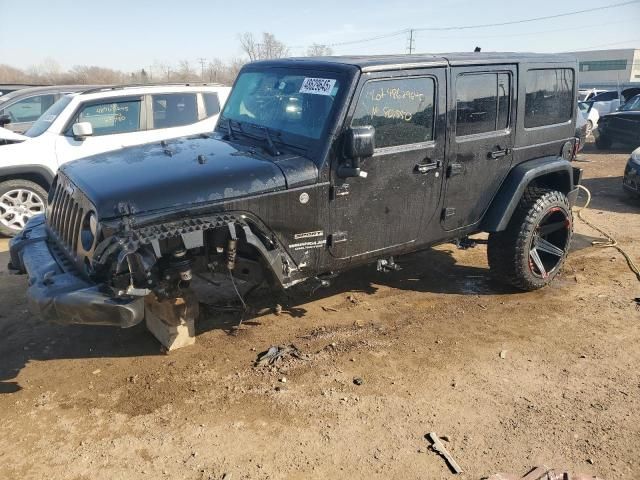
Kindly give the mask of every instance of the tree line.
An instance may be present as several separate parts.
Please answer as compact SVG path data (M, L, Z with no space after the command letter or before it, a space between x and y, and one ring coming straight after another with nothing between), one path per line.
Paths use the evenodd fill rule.
M291 55L290 49L271 33L265 32L259 36L246 32L238 36L242 55L225 61L218 58L210 59L201 58L196 61L182 60L175 65L156 61L135 71L129 72L98 66L77 65L65 70L54 59L48 59L41 63L22 70L0 62L0 83L53 84L96 84L151 83L212 82L231 85L241 67L248 61L253 61L286 57ZM325 45L314 44L307 49L307 56L324 56L332 54L332 49Z

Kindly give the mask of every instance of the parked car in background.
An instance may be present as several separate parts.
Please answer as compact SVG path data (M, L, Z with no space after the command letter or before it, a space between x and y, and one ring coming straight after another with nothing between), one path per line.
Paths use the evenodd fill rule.
M631 195L636 198L640 198L640 147L633 151L626 165L623 178L623 188Z
M576 144L574 149L576 154L580 152L583 148L586 142L587 134L587 125L588 123L584 114L580 108L578 108L576 114L576 125L575 132Z
M0 84L0 96L25 88L43 86L45 85L25 84Z
M0 234L11 235L19 232L30 216L44 211L47 193L59 165L79 158L115 150L125 147L190 135L213 132L221 107L226 101L231 87L216 85L153 85L149 86L135 86L103 87L64 96L43 114L24 135L28 138L20 143L0 146Z
M0 127L0 145L6 145L14 143L18 143L24 141L27 137L7 129Z
M599 116L605 115L614 111L619 107L621 103L620 94L618 91L606 91L597 94L589 99L588 101L593 109L594 109L598 112Z
M640 146L640 94L629 100L615 112L611 113L600 118L596 139L596 146L600 149L605 149L610 148L613 143L617 142L630 145L634 147Z
M65 85L63 86L54 86L23 88L7 94L0 97L0 126L18 133L25 133L41 115L57 101L66 94L84 90L95 86L79 85Z
M578 107L584 117L586 122L586 136L590 136L593 132L594 128L597 128L598 122L600 116L597 109L593 108L592 102L578 102Z
M578 101L582 102L591 100L594 96L600 93L606 92L606 90L602 89L591 88L589 89L579 89L578 92Z

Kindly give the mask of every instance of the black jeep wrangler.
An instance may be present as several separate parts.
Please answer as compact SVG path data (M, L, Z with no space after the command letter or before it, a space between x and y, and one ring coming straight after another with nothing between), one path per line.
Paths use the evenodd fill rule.
M58 322L132 326L145 318L145 297L160 301L185 297L199 284L214 294L219 289L268 283L285 288L365 263L376 263L382 268L394 267L392 257L487 231L489 265L498 278L526 291L546 286L558 273L568 252L573 226L571 209L582 172L569 164L575 147L576 60L557 55L472 53L468 54L284 59L251 63L242 68L213 134L179 139L98 155L63 165L49 193L46 214L32 218L20 235L11 240L11 268L29 274L31 303L44 318Z

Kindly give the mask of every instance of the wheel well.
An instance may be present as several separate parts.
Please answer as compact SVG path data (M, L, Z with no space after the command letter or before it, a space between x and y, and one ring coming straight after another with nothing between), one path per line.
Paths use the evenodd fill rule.
M528 186L545 188L559 191L566 194L571 190L571 180L567 171L558 171L556 172L550 172L535 178L530 182Z
M23 172L25 173L20 173L4 175L0 176L0 182L11 180L26 180L31 181L37 184L42 187L45 191L49 190L51 185L49 181L41 174L34 172Z

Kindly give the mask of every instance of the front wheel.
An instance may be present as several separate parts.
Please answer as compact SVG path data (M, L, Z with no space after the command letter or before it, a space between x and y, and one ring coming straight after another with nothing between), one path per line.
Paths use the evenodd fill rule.
M586 130L586 137L589 137L593 132L593 122L590 120L587 121Z
M13 236L20 232L24 227L29 218L45 211L47 193L41 186L29 180L16 179L5 181L0 183L0 234L7 236Z
M549 284L559 272L567 256L573 231L573 219L570 205L566 196L562 192L530 186L525 192L505 231L490 234L488 242L488 260L491 271L500 280L526 291L536 290Z

